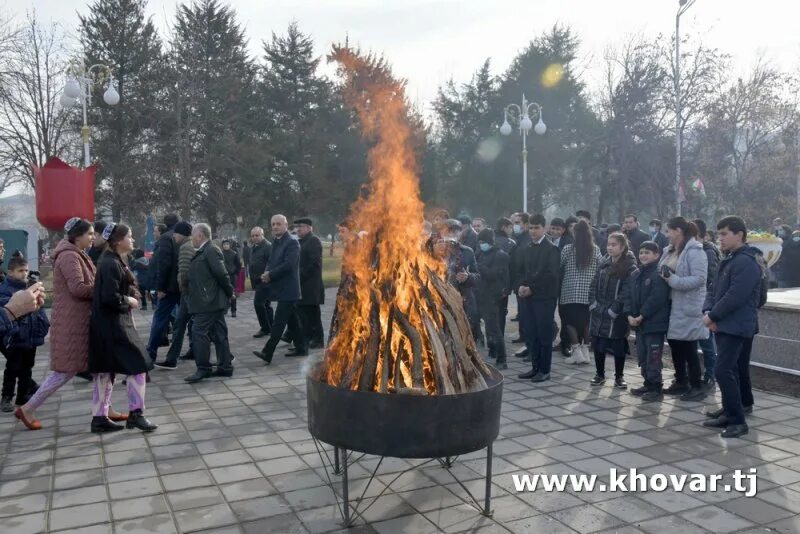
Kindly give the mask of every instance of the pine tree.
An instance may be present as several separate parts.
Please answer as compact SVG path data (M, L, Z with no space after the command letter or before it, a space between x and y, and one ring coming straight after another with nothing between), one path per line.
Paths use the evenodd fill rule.
M86 16L80 16L80 34L85 53L86 66L102 64L110 67L121 100L115 107L106 105L102 97L106 84L95 85L89 119L94 132L94 158L99 160L98 181L98 203L109 209L114 220L137 215L147 211L153 200L152 187L155 170L151 151L160 116L157 103L164 96L163 83L163 57L161 43L151 20L145 16L146 0L95 0Z
M196 210L205 215L213 229L225 222L232 222L244 209L240 203L244 177L260 170L259 158L254 158L252 135L254 124L254 84L255 68L247 53L247 42L234 11L215 0L201 0L191 4L179 6L170 51L169 127L162 132L162 141L165 146L167 183L165 189L174 204L186 217Z

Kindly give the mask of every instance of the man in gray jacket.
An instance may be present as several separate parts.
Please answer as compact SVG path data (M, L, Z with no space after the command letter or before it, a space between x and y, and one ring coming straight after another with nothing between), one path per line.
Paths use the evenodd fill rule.
M189 383L195 383L212 376L230 377L233 373L232 360L228 342L228 334L224 316L233 294L233 288L226 270L221 250L211 242L211 229L206 223L195 224L192 233L192 243L197 250L189 265L187 306L193 320L192 342L197 368L195 373L184 380ZM210 361L210 346L212 338L216 347L218 363L216 370L212 373Z

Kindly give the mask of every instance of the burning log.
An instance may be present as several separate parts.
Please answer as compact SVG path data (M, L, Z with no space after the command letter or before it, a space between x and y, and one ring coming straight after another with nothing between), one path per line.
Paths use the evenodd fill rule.
M376 291L371 291L371 308L369 318L369 335L365 350L365 356L361 374L359 380L359 390L366 391L372 390L375 383L381 337L380 312L380 305Z
M419 333L411 324L407 316L397 309L396 314L398 324L405 335L409 339L411 346L411 365L412 387L416 388L420 388L424 387L423 379L422 356L422 341Z
M389 375L389 371L391 364L392 355L391 350L393 331L394 318L396 310L396 307L393 303L390 308L387 328L387 332L384 344L383 358L381 365L381 379L379 392L387 393Z

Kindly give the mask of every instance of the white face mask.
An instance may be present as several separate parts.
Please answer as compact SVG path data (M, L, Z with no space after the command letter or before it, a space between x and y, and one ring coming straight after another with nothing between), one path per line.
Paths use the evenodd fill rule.
M650 226L649 229L651 234L655 234L658 230L658 228L654 226Z
M513 233L517 234L521 234L523 230L522 231L522 226L519 224L514 224L513 227Z
M793 242L797 242L800 243L800 236L796 236L792 238Z
M491 245L488 243L480 243L479 246L481 251L486 252L487 252L491 249Z

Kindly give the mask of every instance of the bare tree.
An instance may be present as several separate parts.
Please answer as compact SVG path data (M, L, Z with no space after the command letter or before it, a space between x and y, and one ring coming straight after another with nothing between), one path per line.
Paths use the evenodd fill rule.
M68 111L62 108L58 102L65 57L64 43L66 39L63 30L56 24L45 26L41 24L34 13L29 13L24 26L5 44L8 53L4 54L3 77L0 87L0 176L6 176L6 184L20 182L33 188L34 184L32 165L42 166L50 157L63 155L67 149L68 124ZM4 185L0 179L0 188Z

